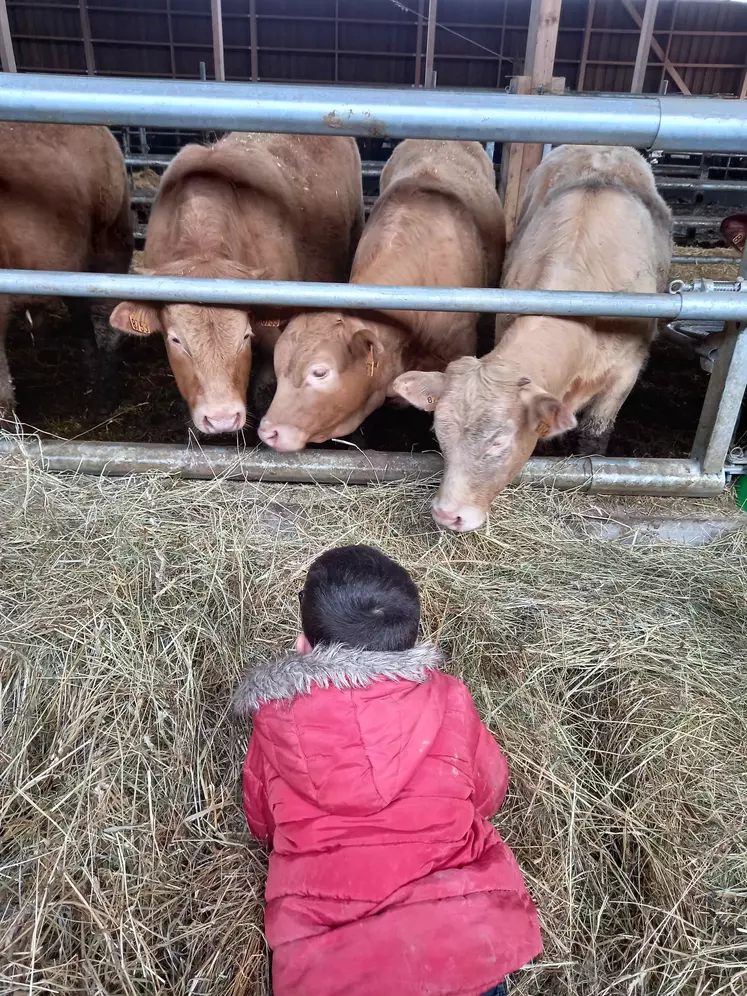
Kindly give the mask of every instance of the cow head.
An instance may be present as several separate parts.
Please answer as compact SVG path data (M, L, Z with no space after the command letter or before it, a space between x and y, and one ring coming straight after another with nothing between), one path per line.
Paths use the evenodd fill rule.
M251 365L251 346L252 328L249 314L245 309L226 307L207 307L190 304L160 304L124 301L117 306L110 317L110 325L123 332L142 336L160 332L164 338L170 364L180 391L188 404L194 425L201 432L208 434L239 431L246 422L246 395ZM247 277L242 268L231 266L231 272L210 273L211 276ZM156 271L156 275L175 275L173 267ZM187 269L180 269L176 275L187 275ZM191 269L190 275L206 276Z
M367 322L354 315L323 312L301 314L290 321L276 344L274 358L277 387L273 400L259 427L259 436L268 446L281 451L302 450L309 441L318 443L353 432L369 414L385 400L389 379L383 367L389 368L382 339L385 333L379 323Z
M729 245L739 250L740 252L744 250L747 236L747 214L742 213L729 216L722 221L720 228L721 234L725 242Z
M392 389L418 408L435 411L434 425L445 463L443 480L432 506L434 519L440 526L462 532L476 529L485 522L492 500L519 472L530 456L539 438L559 435L575 426L576 419L568 407L517 371L503 367L495 361L466 357L451 363L444 373L408 372L395 379Z

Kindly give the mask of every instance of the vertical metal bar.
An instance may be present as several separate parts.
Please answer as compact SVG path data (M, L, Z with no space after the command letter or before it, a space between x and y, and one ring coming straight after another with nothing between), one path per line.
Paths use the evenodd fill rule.
M225 81L225 66L223 36L222 11L222 0L211 0L212 33L213 41L214 67L214 77L216 81Z
M424 87L427 89L435 87L434 61L435 53L435 40L438 0L429 0L428 16L426 38L425 69L425 76Z
M257 23L256 0L250 0L249 8L250 12L250 71L252 81L259 81L258 62L258 36ZM337 57L335 60L335 81L337 81Z
M419 0L418 7L416 37L415 64L414 85L419 88L422 83L422 76L421 72L422 66L422 39L423 29L425 0Z
M96 72L94 53L91 34L90 21L86 0L79 0L79 8L81 31L84 49L87 76L94 76Z
M176 68L175 51L173 37L173 28L171 4L171 0L166 0L166 20L170 59L170 65L172 78L176 79Z
M577 91L583 91L584 87L587 65L591 37L596 5L596 0L588 0L587 17L585 26L582 50L577 85Z
M7 10L6 0L0 0L0 62L3 72L16 73L17 70Z
M650 54L654 26L659 0L645 0L645 6L632 80L630 93L642 93Z
M725 327L726 335L723 341L719 344L692 450L692 457L699 463L703 473L720 473L726 463L747 387L747 328L743 323L727 322ZM739 276L747 278L747 244L740 263Z

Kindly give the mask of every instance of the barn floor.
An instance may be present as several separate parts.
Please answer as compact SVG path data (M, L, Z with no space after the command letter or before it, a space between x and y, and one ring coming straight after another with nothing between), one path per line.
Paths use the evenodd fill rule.
M536 965L515 975L514 996L699 996L744 993L747 985L747 535L738 532L701 548L625 545L582 538L585 515L606 516L621 503L518 488L496 502L489 533L457 537L437 532L427 511L428 487L357 488L177 482L163 479L102 480L51 476L7 461L0 476L0 666L2 678L0 817L3 917L0 975L2 992L147 996L268 996L268 962L261 930L266 855L248 836L239 805L239 775L248 732L228 717L230 695L245 667L288 648L296 632L297 592L309 560L332 544L362 541L377 544L409 567L422 589L425 633L440 642L508 756L512 773L510 796L496 823L518 857L541 913L546 951ZM720 502L646 501L631 507L672 516L721 514L734 506Z
M91 380L83 362L81 339L61 308L40 316L32 330L24 319L15 322L7 345L18 401L17 415L28 427L56 437L95 440L184 443L188 436L188 415L172 376L161 338L124 340L118 357L121 374L120 402L109 416L97 422L89 410ZM708 380L693 357L661 338L655 345L650 360L618 420L609 451L610 456L686 456L689 452ZM431 431L431 416L413 409L383 409L373 414L351 439L360 447L392 451L432 449L436 443ZM245 445L257 445L254 418L243 434Z

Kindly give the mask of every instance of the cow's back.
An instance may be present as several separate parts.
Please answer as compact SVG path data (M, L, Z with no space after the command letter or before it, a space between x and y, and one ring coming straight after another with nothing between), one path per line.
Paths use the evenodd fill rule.
M380 196L371 214L355 258L354 279L364 282L435 286L491 286L496 285L505 246L505 226L502 208L496 189L492 165L480 143L408 139L396 148L382 172ZM391 251L394 243L400 251Z
M362 222L360 158L353 138L233 133L210 147L188 146L178 154L164 176L150 220L145 265L156 269L175 260L214 256L228 258L270 279L344 280L348 275L350 259Z
M112 134L105 127L38 124L0 123L0 266L26 269L83 270L95 267L95 258L101 234L121 224L124 213L129 214L128 187L123 157Z
M503 283L505 287L590 291L628 291L651 292L664 290L671 256L671 215L657 192L651 168L633 148L563 146L553 151L536 170L530 181L504 270Z
M505 244L505 224L491 162L479 143L407 139L396 148L381 175L381 195L373 209L356 252L351 281L364 284L444 287L465 286L480 287L497 285ZM451 360L475 351L477 315L436 312L397 312L388 314L399 326L405 325L410 333L406 364L421 369L442 369Z

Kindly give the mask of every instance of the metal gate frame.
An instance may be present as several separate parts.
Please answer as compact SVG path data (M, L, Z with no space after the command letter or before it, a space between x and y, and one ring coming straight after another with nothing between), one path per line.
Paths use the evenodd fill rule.
M406 138L410 137L551 143L608 144L671 150L747 153L747 101L663 96L626 97L512 95L506 93L215 83L4 74L0 78L0 120ZM0 293L135 299L245 305L489 312L665 318L715 318L727 320L730 334L718 352L690 459L652 460L593 458L531 459L519 479L607 493L713 495L724 489L727 471L726 461L747 383L747 280L735 283L735 291L716 293L640 294L362 286L343 284L214 280L0 270ZM21 450L50 469L118 474L155 469L188 477L225 476L252 479L366 482L435 475L441 459L434 455L307 451L294 455L227 449L107 443L60 443L10 439L0 443L0 454ZM747 254L742 261L740 277L747 277Z

